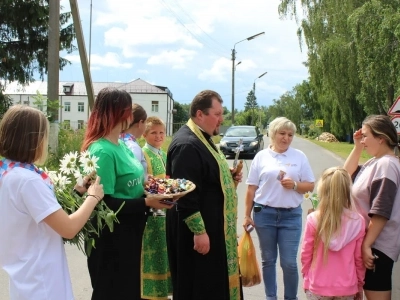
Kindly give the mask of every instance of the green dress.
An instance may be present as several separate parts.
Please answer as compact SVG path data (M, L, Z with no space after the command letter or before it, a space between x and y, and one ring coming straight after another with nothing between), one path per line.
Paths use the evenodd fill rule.
M156 216L150 215L147 220L143 238L142 250L141 279L141 297L144 299L168 299L168 295L172 295L172 286L169 269L166 242L165 216ZM166 154L161 149L158 155L147 144L142 148L147 162L147 173L158 178L165 178L166 174L165 166L166 162Z

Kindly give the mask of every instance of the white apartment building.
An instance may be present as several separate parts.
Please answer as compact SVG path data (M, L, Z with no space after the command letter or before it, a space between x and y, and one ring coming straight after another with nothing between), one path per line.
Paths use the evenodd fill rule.
M98 92L105 87L113 87L118 89L125 90L132 96L133 102L142 106L146 111L148 116L156 116L162 119L166 125L166 135L173 135L173 106L174 102L172 92L166 87L152 85L140 78L128 83L93 82L94 95L97 96ZM88 99L84 82L59 82L59 95L60 107L58 115L58 122L74 129L82 128L87 122L90 112L88 103ZM43 81L36 81L28 85L23 86L14 81L6 85L5 94L10 95L14 103L24 104L34 106L34 98L38 93L47 99L47 82Z

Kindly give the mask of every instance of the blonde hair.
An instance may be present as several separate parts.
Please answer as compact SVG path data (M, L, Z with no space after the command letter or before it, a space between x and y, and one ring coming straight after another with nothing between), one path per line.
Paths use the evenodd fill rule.
M273 142L275 138L275 134L279 131L283 129L287 129L290 130L295 134L297 129L295 124L291 121L288 119L284 117L276 117L269 125L269 131L268 129L269 136Z
M0 123L0 155L6 158L23 163L36 163L40 164L44 163L47 157L48 149L48 145L49 123L45 115L37 109L24 105L14 105L7 110Z
M145 122L145 129L144 133L147 134L151 129L154 125L162 125L164 128L165 130L165 124L160 118L155 116L150 116L152 117L148 117Z
M324 261L326 261L330 242L332 238L341 233L341 225L342 215L345 208L353 210L354 206L351 193L351 185L352 187L351 177L345 169L341 167L333 167L324 171L317 185L317 193L319 200L316 217L317 217L317 226L314 241L313 264L315 261L316 255L319 244L323 241L324 245L323 251Z

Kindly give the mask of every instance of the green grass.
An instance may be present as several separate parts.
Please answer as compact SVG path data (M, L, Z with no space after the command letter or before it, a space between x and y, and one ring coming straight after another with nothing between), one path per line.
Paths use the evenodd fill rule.
M343 158L344 159L346 159L352 150L354 146L354 145L347 142L340 142L330 143L326 142L318 141L314 139L307 139L310 141L330 151ZM360 160L361 163L367 162L366 161L371 158L365 151L363 151Z

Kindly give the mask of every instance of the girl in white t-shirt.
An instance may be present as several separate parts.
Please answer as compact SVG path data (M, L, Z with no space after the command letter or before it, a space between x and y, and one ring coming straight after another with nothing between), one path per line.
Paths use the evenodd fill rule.
M38 110L25 105L17 105L11 107L5 114L0 123L0 154L3 158L0 162L0 264L10 277L10 300L36 299L45 300L73 300L73 295L65 252L62 237L72 239L85 224L96 205L104 197L103 188L98 177L88 190L88 196L82 205L75 213L68 215L62 209L55 196L52 183L47 175L36 167L35 163L43 163L47 156L49 124L44 114ZM76 186L77 191L81 193L87 192L85 187Z

